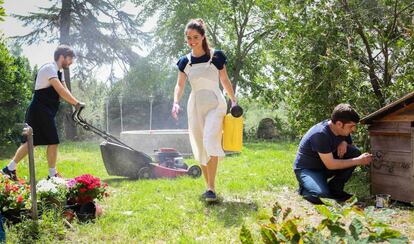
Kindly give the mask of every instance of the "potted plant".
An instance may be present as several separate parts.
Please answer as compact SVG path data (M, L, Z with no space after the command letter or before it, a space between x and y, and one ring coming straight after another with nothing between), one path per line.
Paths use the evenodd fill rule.
M67 182L68 192L68 203L73 205L72 209L74 209L77 215L80 220L86 220L95 218L97 210L95 201L96 199L100 200L108 195L107 190L107 184L102 183L99 178L93 176L89 174L85 174L72 179Z
M57 177L53 177L47 180L42 180L37 183L36 187L36 191L38 195L38 199L47 206L63 207L66 203L68 192L68 188L66 185L66 180L62 178Z
M31 207L30 192L30 187L24 180L20 179L16 182L12 181L7 177L3 175L0 175L0 211L5 218L12 222L19 222L22 215L28 213Z

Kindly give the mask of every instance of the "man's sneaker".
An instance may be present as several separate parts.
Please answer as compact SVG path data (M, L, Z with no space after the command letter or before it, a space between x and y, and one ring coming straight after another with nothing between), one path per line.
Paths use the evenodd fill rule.
M59 173L57 172L53 177L63 178L63 176ZM52 178L49 176L48 175L47 180L50 180Z
M16 170L9 170L7 166L3 168L0 172L1 173L4 175L8 176L11 180L16 181L18 180L16 173Z
M334 199L338 202L344 202L353 197L353 195L345 192L344 191L338 194L333 194L333 199Z
M209 190L205 193L204 192L205 196L205 200L208 202L215 202L217 201L217 197L215 193L213 191Z
M201 196L202 199L205 199L206 197L206 195L208 191L206 190Z
M311 203L316 205L320 205L324 204L320 199L320 198L310 195L305 195L307 196L303 196L303 198Z

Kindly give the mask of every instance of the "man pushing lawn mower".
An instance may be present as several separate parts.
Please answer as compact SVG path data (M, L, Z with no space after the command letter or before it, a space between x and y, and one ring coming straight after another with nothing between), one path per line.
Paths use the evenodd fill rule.
M55 117L59 107L59 97L61 97L67 102L72 105L78 110L85 105L78 101L71 93L68 89L65 83L63 74L60 70L68 68L72 63L75 56L74 52L69 46L63 45L59 45L54 53L54 62L47 63L40 67L37 74L35 84L35 89L33 97L26 114L26 121L33 130L33 142L34 146L41 145L47 145L47 159L49 167L49 173L48 178L53 177L61 177L56 168L56 164L59 140L56 125ZM28 153L28 147L26 139L24 138L21 145L17 150L13 158L8 165L3 168L0 172L5 175L9 176L13 180L17 180L16 169L18 164Z

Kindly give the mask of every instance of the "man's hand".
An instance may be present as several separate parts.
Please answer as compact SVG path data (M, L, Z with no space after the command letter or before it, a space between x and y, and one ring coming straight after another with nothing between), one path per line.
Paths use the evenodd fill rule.
M79 102L74 106L76 111L79 111L80 109L85 107L85 103Z
M364 153L362 154L358 157L357 158L359 162L359 165L369 165L373 159L373 155L369 153Z
M345 141L343 141L338 145L337 150L337 154L340 159L342 159L345 154L346 154L347 150L348 143Z

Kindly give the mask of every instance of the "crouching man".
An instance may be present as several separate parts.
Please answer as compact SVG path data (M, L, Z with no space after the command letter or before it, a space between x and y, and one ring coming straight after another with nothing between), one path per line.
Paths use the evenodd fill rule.
M341 202L348 199L353 196L345 192L344 189L345 184L350 178L356 166L361 165L369 165L372 160L372 155L368 153L361 153L352 143L351 133L355 132L357 123L359 123L360 118L356 111L348 104L338 104L333 111L330 120L325 120L313 126L303 137L300 142L293 168L297 179L299 183L299 194L309 201L315 204L322 204L321 198L331 198Z

